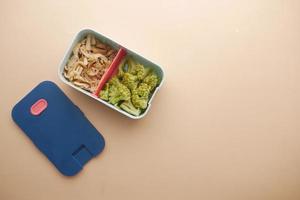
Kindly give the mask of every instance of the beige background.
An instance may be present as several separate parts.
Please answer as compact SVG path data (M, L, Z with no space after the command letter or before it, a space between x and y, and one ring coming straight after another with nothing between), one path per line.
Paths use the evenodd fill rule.
M251 200L300 200L300 194L300 57L300 0L241 0L155 1L96 1L67 1L1 0L0 11L1 64L0 69L2 90L0 100L0 200L100 199L105 200L122 199L127 200L160 199ZM58 78L57 71L60 61L73 36L83 27L92 28L163 66L166 73L165 83L153 102L153 107L144 119L136 121L131 120L63 84ZM86 165L83 171L70 179L60 175L57 171L13 122L10 116L11 109L16 102L39 82L47 79L56 82L62 89L83 111L105 138L107 145L104 152Z

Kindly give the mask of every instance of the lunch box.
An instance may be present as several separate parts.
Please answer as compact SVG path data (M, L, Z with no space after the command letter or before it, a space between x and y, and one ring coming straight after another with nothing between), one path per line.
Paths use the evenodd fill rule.
M66 84L77 90L94 99L109 107L114 110L132 119L139 119L144 117L148 112L151 106L151 103L154 97L160 88L164 80L164 73L162 68L156 64L152 62L140 55L112 40L91 29L83 29L75 35L61 62L59 69L59 76L62 81ZM139 63L143 65L152 69L158 76L160 81L158 85L152 93L149 99L147 108L145 110L141 115L137 116L132 115L121 109L116 107L108 102L105 101L99 98L99 93L102 88L107 81L112 77L112 75L116 73L117 67L120 63L124 59L126 55L130 56ZM64 68L72 54L72 52L77 43L81 41L85 37L89 34L96 36L94 37L104 43L109 45L118 51L117 55L113 60L111 64L106 71L101 79L98 87L95 93L92 93L74 85L70 81L65 78L63 74Z

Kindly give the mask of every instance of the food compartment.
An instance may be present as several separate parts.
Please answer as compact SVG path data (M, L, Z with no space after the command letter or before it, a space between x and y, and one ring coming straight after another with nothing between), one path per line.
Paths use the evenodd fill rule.
M127 51L127 56L123 58L119 65L109 79L101 90L97 95L101 99L113 105L116 109L124 111L133 116L138 117L147 111L151 101L153 95L162 82L163 74L162 70L156 65L148 61L142 57L128 50Z
M62 74L65 79L75 86L80 88L91 93L95 93L103 76L109 68L115 59L118 52L119 48L118 46L109 44L99 38L95 34L89 33L84 34L73 43L70 54L65 62Z

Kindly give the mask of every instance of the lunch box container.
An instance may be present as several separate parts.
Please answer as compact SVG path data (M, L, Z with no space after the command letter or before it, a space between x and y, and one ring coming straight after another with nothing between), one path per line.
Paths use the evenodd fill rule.
M60 64L59 69L59 76L62 81L66 84L77 90L94 99L109 107L114 110L132 119L139 119L144 117L148 112L151 106L151 103L154 97L160 88L164 80L164 73L161 67L138 54L103 35L93 30L89 29L83 29L75 35ZM99 95L100 91L108 80L115 74L118 69L118 66L127 55L132 57L136 61L141 64L152 69L156 73L160 80L159 84L152 93L149 98L148 105L144 112L141 115L137 116L132 115L121 109L116 107L108 102L104 101L105 100L100 99ZM72 52L77 43L81 41L85 37L89 34L94 35L96 39L97 39L117 50L118 52L116 56L102 77L95 93L92 93L74 85L70 81L65 78L63 74L65 65L66 65L73 52Z

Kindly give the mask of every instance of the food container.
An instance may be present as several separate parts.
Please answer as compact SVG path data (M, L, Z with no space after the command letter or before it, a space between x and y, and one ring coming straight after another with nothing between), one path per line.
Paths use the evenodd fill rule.
M132 51L112 40L90 29L84 29L77 33L74 37L61 62L59 69L59 76L62 81L66 84L77 90L94 99L109 107L114 110L132 119L139 119L144 117L148 112L151 106L151 103L154 97L161 86L164 80L164 73L162 68L138 54ZM64 71L64 67L67 63L72 54L72 50L74 49L75 45L89 34L95 35L95 38L109 45L118 51L117 55L114 59L111 65L107 70L103 76L106 76L106 79L109 79L111 74L110 70L109 70L112 65L118 65L121 59L119 58L125 55L121 55L125 49L126 55L130 56L139 63L152 69L156 73L160 80L158 85L152 93L149 98L148 105L144 112L138 116L132 115L121 109L116 107L108 102L101 99L96 95L92 93L74 85L68 80L64 77L63 73Z

